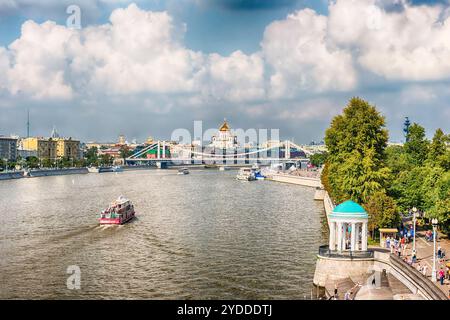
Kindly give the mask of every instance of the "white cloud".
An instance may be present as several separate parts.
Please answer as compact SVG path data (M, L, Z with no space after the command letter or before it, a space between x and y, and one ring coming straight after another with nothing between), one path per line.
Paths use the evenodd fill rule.
M377 0L339 0L329 6L329 37L343 48L352 47L361 66L374 73L390 80L406 80L411 81L438 80L450 77L450 21L448 17L441 21L442 17L445 17L445 7L440 5L429 5L413 6L402 0L402 10L387 11L380 7Z
M202 71L198 76L198 83L200 90L204 96L208 97L210 96L216 99L226 99L232 101L241 101L259 99L263 98L265 93L264 86L264 62L259 54L246 55L240 51L235 51L229 57L224 57L214 53L208 56L207 63Z
M318 14L309 8L291 14L284 20L273 22L266 28L263 40L261 44L264 56L268 64L273 68L274 72L270 79L271 89L271 95L275 97L296 95L298 90L309 90L319 92L329 90L352 90L356 84L356 73L352 64L352 58L350 52L340 49L327 40L327 17Z

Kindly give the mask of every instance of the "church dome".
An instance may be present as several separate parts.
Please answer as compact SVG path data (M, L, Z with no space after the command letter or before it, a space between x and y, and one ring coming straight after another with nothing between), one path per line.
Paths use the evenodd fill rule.
M224 120L224 122L219 129L219 131L230 131L230 128L226 120Z

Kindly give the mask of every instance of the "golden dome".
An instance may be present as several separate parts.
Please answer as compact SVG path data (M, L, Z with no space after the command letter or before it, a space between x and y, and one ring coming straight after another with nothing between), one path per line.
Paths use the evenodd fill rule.
M224 121L224 122L219 129L219 131L223 131L222 132L226 131L230 131L230 128L225 118Z

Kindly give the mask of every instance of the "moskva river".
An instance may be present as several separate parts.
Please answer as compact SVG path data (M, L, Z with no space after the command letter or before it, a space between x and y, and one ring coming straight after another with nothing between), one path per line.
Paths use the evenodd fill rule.
M317 250L326 240L323 205L313 200L315 189L267 181L243 182L235 180L236 171L194 170L188 175L178 175L176 170L155 170L125 171L127 172L59 176L0 181L0 298L65 299L310 299ZM127 197L135 204L136 218L123 226L98 226L98 213L120 195ZM79 267L79 289L71 276Z

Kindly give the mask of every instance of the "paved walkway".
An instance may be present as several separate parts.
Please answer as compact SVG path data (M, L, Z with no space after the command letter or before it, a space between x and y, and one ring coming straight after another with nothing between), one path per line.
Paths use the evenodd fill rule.
M433 242L428 242L425 238L425 231L417 231L416 241L417 263L413 264L415 268L419 264L423 266L426 265L427 269L426 275L431 281L431 277L433 262ZM450 298L450 280L445 278L444 285L441 285L439 281L439 277L438 273L441 267L443 267L445 272L445 265L450 262L450 240L446 238L440 233L436 243L436 251L439 246L444 250L446 254L445 258L440 260L436 256L436 266L438 282L434 283ZM413 241L407 244L406 251L406 256L409 261L412 257L412 253Z

